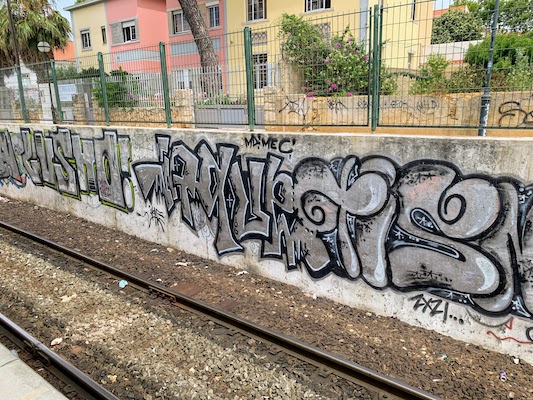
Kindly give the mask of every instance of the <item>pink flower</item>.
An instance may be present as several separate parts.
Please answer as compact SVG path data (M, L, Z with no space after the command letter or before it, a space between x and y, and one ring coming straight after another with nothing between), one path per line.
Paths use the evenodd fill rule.
M302 86L301 89L302 92L305 92L307 88L305 87L307 86Z
M356 54L359 54L359 52L360 51L356 50L355 49L354 54L358 55Z
M341 46L341 43L337 43L336 46L338 48L342 47Z
M328 89L328 92L331 92L332 88L330 86Z
M306 95L307 98L312 98L313 96L313 92L308 92Z
M325 83L329 85L331 82L331 80L327 79L326 78Z
M347 97L352 97L353 95L350 91L348 94L347 92Z
M348 41L350 44L353 40L354 39L350 37L348 40Z
M336 90L337 90L338 87L337 84L333 83L331 86L331 89Z
M367 61L369 57L365 55L363 58L363 60Z

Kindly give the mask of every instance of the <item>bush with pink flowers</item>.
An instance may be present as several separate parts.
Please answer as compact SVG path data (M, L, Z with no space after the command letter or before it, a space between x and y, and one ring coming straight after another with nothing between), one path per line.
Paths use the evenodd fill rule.
M371 63L364 43L356 40L348 27L340 34L330 38L322 34L318 28L302 18L294 15L283 14L280 32L283 42L283 54L285 59L302 71L304 82L302 86L302 92L309 96L351 96L369 94L371 78L370 73ZM384 67L381 67L381 94L392 94L396 89L396 82L394 78L387 75Z

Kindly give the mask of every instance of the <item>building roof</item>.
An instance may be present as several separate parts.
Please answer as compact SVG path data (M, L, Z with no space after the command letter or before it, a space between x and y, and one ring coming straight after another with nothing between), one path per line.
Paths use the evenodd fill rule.
M77 9L89 6L95 4L100 3L106 1L104 0L86 0L81 2L80 2L64 8L65 11L73 11Z
M74 42L72 40L68 40L65 48L61 50L59 49L55 49L53 50L54 58L56 61L67 60L71 60L75 58Z
M451 6L451 7L433 11L433 17L436 18L449 11L452 10L467 12L468 12L468 8L467 5L460 5L456 6Z

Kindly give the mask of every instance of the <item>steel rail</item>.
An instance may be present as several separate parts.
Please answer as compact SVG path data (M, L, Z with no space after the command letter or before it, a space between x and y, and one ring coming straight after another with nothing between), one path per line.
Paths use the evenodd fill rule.
M77 368L66 361L4 315L0 313L0 332L4 332L7 337L20 348L29 352L35 357L42 361L47 369L61 380L65 380L81 395L86 399L95 400L119 400L118 398L97 383ZM79 393L81 389L82 393Z
M99 270L103 271L120 279L124 279L134 286L154 292L180 305L205 315L223 324L270 343L295 356L319 367L329 368L333 373L370 390L378 393L380 399L413 399L438 400L439 398L429 393L365 367L349 361L291 337L243 318L202 301L180 293L160 284L150 281L132 273L127 272L62 245L4 222L0 221L0 227L8 230L86 263Z

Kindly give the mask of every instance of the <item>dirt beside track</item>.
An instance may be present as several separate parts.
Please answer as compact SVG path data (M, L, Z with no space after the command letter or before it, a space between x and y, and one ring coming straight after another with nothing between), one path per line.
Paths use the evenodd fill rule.
M232 312L367 367L400 380L446 399L533 399L533 367L521 360L516 364L512 357L493 352L437 333L403 323L394 318L384 317L338 304L303 292L297 288L250 274L243 274L239 270L133 237L66 214L62 214L19 201L0 201L0 220L25 229L103 261L171 287L186 287L197 292L192 296L209 303L230 308ZM507 382L499 380L502 369L506 372Z

